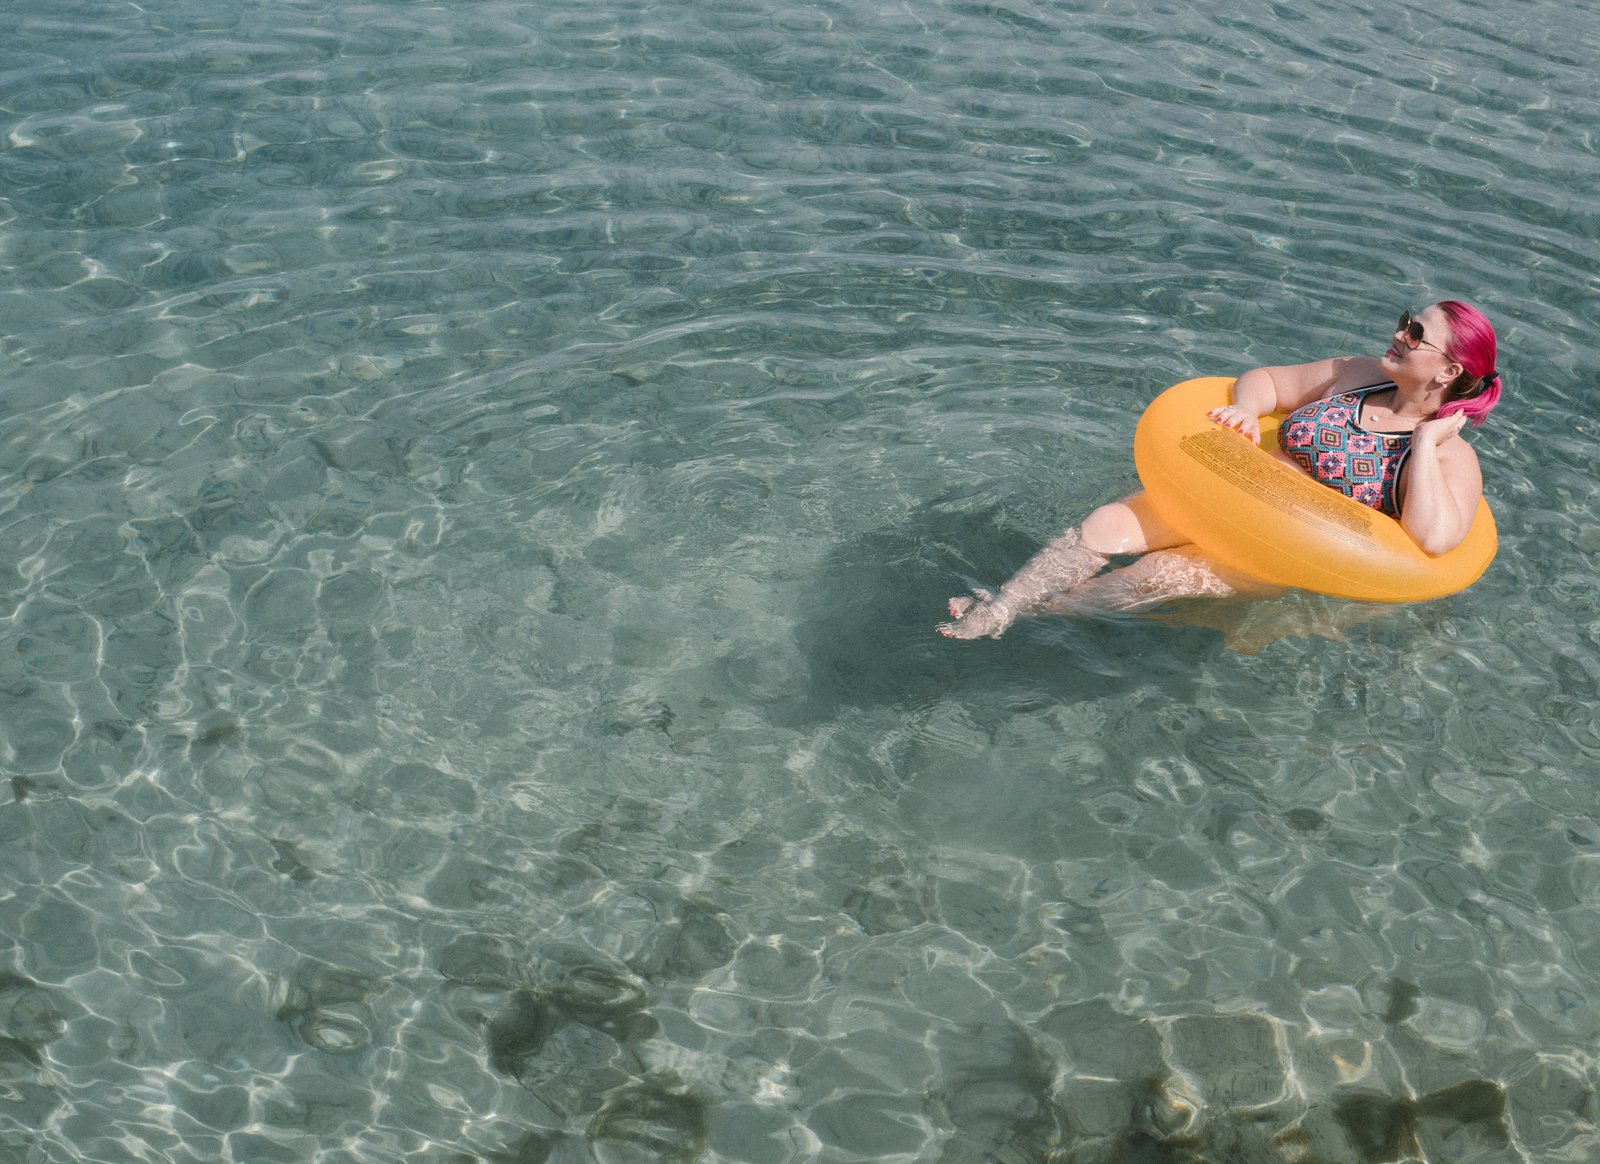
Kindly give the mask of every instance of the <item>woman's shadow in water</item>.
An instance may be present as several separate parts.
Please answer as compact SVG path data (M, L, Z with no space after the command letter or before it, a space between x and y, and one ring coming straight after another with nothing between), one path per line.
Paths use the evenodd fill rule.
M809 680L794 710L799 721L826 722L846 710L899 705L911 712L954 699L967 707L977 724L991 723L1021 707L1098 697L1132 683L1157 682L1175 698L1186 699L1193 691L1196 660L1221 650L1221 639L1212 631L1118 615L1092 619L1045 618L1021 621L998 640L957 641L936 633L936 625L949 619L947 601L974 584L994 586L1015 571L1041 544L1037 530L1024 530L1003 502L987 501L979 508L943 499L926 504L905 524L874 530L841 543L825 558L795 629L797 645L809 665Z

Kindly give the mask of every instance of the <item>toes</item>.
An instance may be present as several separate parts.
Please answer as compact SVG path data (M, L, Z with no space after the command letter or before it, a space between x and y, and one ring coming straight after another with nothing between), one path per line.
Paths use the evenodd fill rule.
M935 629L947 637L964 640L970 640L986 637L998 638L1005 631L1006 623L994 616L991 608L979 608L972 616L957 621L941 624Z
M995 600L995 592L982 587L973 587L972 596L965 595L954 597L949 600L948 607L952 618L959 620L967 615L976 604L981 603L987 604Z

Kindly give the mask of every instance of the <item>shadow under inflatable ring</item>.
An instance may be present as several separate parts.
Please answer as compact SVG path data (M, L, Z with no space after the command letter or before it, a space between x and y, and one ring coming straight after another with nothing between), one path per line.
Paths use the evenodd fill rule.
M1262 418L1261 447L1253 446L1209 419L1208 410L1231 402L1232 377L1208 377L1184 381L1163 392L1145 411L1135 432L1134 457L1141 483L1156 510L1210 556L1263 581L1341 597L1380 602L1420 601L1454 593L1475 583L1495 556L1498 538L1491 510L1482 500L1464 542L1436 557L1422 551L1396 520L1341 494L1276 459L1266 449L1276 447L1279 415Z

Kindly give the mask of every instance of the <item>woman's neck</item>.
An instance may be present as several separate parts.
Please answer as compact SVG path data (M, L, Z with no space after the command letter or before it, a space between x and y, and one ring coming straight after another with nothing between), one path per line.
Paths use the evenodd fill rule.
M1389 397L1386 407L1390 414L1397 419L1420 423L1436 414L1444 402L1445 388L1430 381L1424 386L1406 386L1397 382Z

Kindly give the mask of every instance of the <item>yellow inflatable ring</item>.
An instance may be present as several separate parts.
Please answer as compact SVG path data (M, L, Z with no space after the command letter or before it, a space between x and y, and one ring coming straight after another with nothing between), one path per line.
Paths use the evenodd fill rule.
M1158 512L1216 560L1273 584L1368 601L1405 602L1434 598L1467 588L1482 575L1498 549L1495 522L1486 502L1481 502L1465 541L1438 557L1425 554L1395 520L1319 483L1264 451L1276 446L1279 416L1263 419L1260 449L1209 419L1208 410L1230 402L1233 378L1210 377L1184 381L1163 392L1145 411L1135 432L1134 457L1141 484Z

